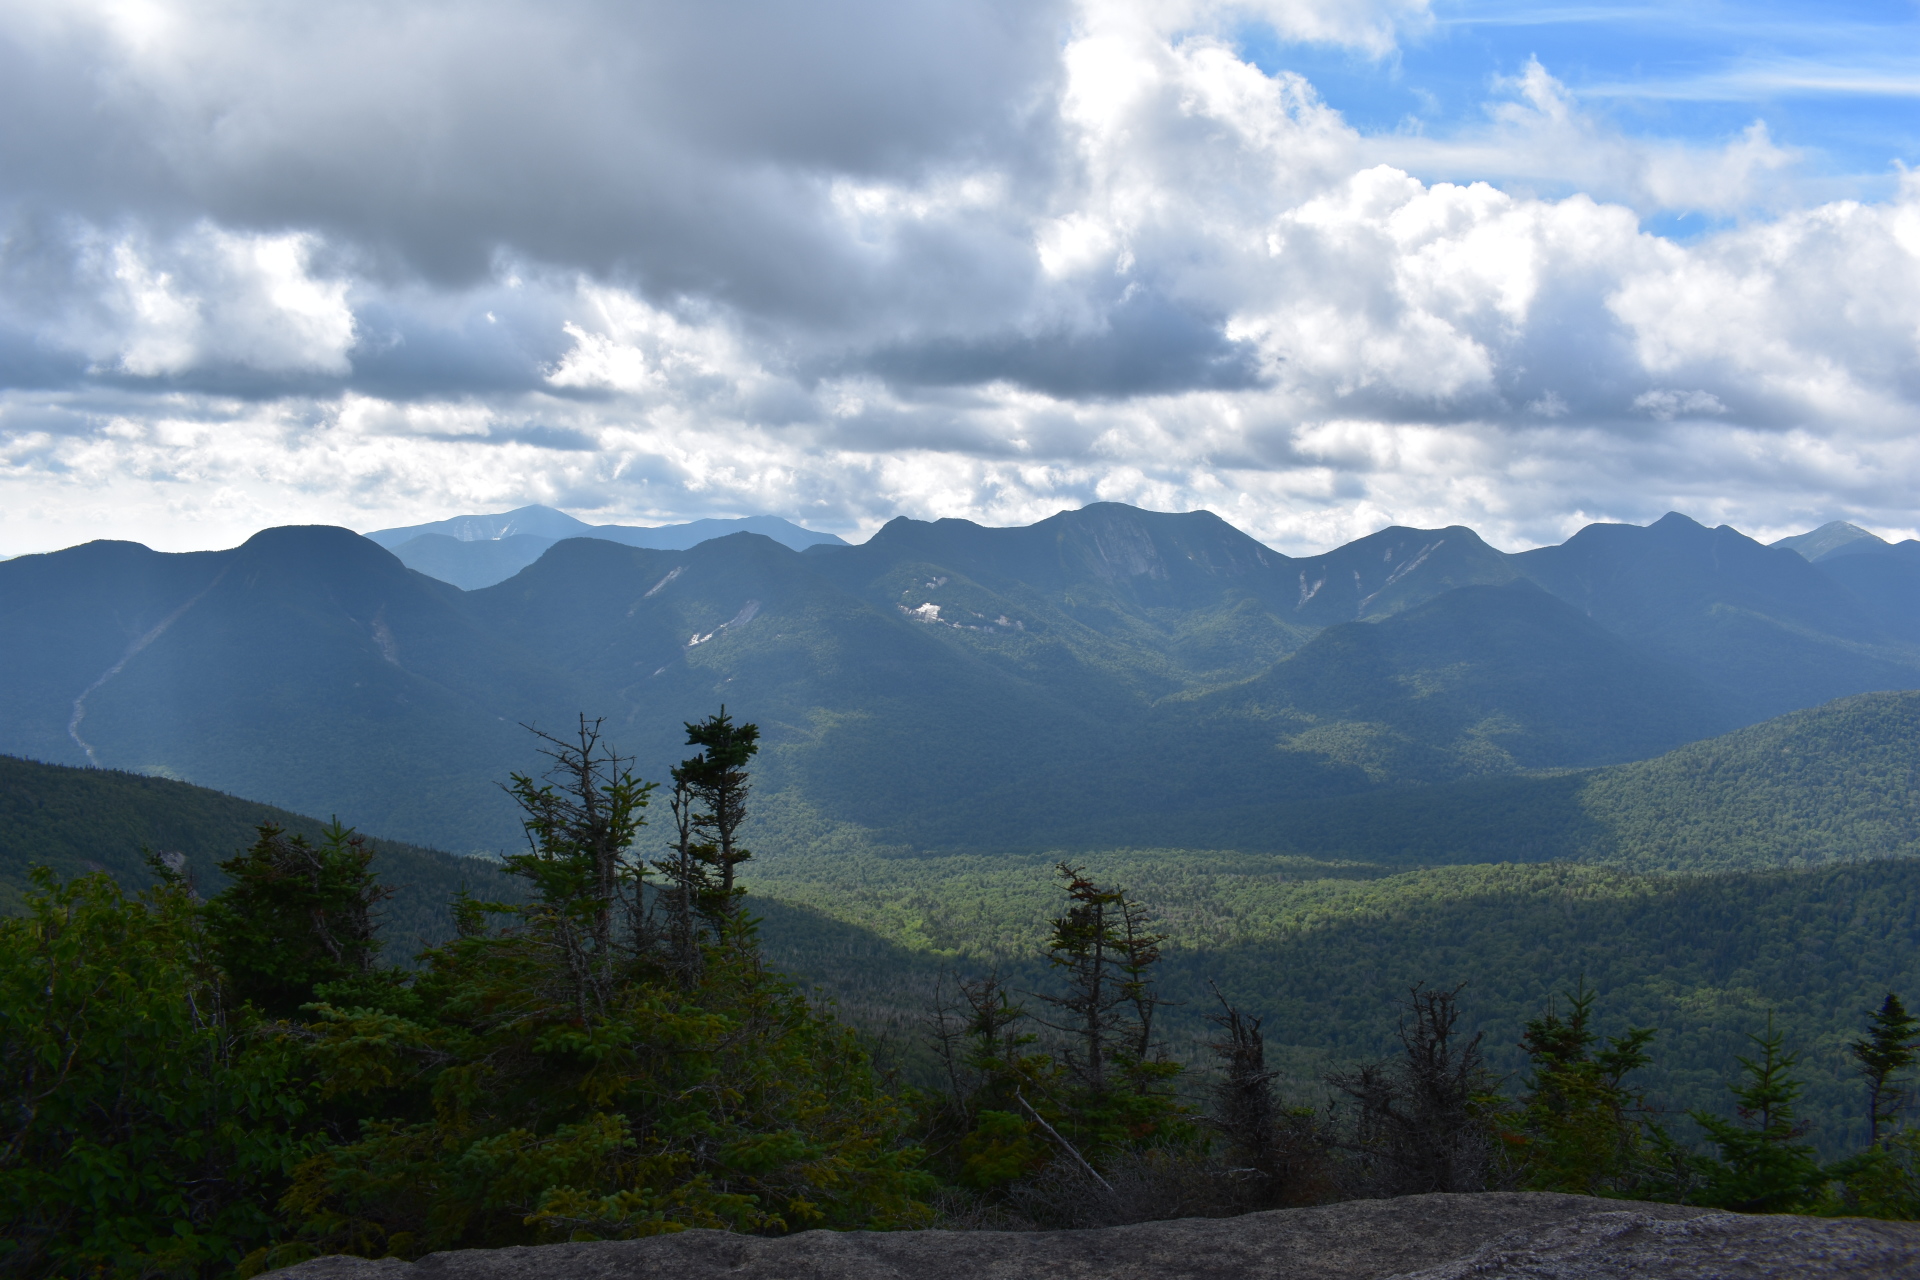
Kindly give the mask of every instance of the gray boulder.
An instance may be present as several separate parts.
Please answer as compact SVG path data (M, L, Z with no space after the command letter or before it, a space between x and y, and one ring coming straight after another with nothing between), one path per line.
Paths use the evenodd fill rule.
M1619 1202L1548 1193L1430 1194L1269 1212L1226 1219L1190 1219L1075 1231L1011 1232L807 1232L777 1239L700 1230L640 1240L440 1252L414 1261L317 1258L277 1274L276 1280L1385 1280L1391 1277L1426 1280L1592 1280L1617 1276L1648 1280L1736 1277L1920 1276L1920 1227L1863 1221L1726 1215L1688 1207L1648 1204L1623 1212Z

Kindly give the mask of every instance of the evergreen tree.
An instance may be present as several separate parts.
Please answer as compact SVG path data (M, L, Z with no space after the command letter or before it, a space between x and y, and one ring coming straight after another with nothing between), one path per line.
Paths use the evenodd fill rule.
M693 802L688 814L691 833L704 838L692 846L693 852L707 867L710 886L705 892L704 910L715 918L732 912L738 866L753 857L750 851L738 844L738 832L747 817L746 802L750 793L746 764L758 751L759 729L753 724L734 724L723 705L719 713L697 724L686 724L687 743L703 748L700 754L683 762L672 774L677 790Z
M948 999L944 981L936 985L932 1024L934 1046L948 1080L948 1092L931 1126L950 1173L966 1186L988 1190L1034 1173L1047 1164L1052 1153L1047 1135L1037 1122L1031 1098L1045 1106L1059 1075L1051 1056L1033 1050L1039 1037L1026 1027L1030 1016L995 973L983 978L956 982L957 1005Z
M1897 1074L1914 1065L1920 1020L1909 1014L1897 996L1889 992L1878 1010L1869 1013L1867 1036L1848 1045L1868 1088L1869 1148L1834 1164L1827 1172L1834 1178L1834 1198L1821 1210L1849 1215L1908 1220L1920 1217L1920 1131L1899 1124L1901 1114L1911 1095L1911 1081Z
M297 1052L288 1040L260 1034L247 1013L228 1006L197 906L183 882L167 882L132 899L102 873L59 884L40 869L19 914L0 920L0 1274L25 1280L83 1277L229 1277L246 1254L271 1242L277 1225L273 1207L295 1163L312 1149L300 1132L303 1105Z
M1850 1042L1849 1049L1858 1064L1857 1069L1868 1085L1869 1146L1880 1146L1882 1126L1896 1123L1911 1095L1911 1081L1897 1074L1913 1066L1920 1043L1920 1019L1909 1013L1895 994L1888 992L1880 1009L1870 1014L1867 1037Z
M516 772L505 788L521 807L529 850L502 859L507 870L527 880L535 891L547 933L564 958L569 982L581 1011L604 1004L618 971L620 956L644 944L630 935L641 930L644 910L641 863L630 854L654 785L637 779L601 736L601 722L580 717L575 739L565 740L533 728L551 765L542 782ZM624 913L629 919L629 937L621 938L616 919Z
M703 722L685 724L688 743L704 749L671 770L673 786L669 801L676 837L670 857L651 863L665 879L656 904L665 918L664 941L669 964L687 986L697 982L703 937L738 926L733 908L737 897L736 868L753 855L738 843L738 832L747 817L746 802L751 790L745 765L757 753L759 730L754 724L735 724L723 708Z
M533 905L465 903L460 938L427 954L410 992L412 1009L323 1006L312 1055L324 1096L356 1099L376 1120L304 1165L285 1203L315 1247L373 1256L414 1256L435 1249L636 1236L697 1226L764 1232L819 1226L888 1228L925 1222L920 1152L906 1139L907 1114L885 1091L852 1034L763 965L751 921L735 908L737 887L724 893L725 927L699 937L699 967L689 974L644 928L644 885L628 851L646 789L598 745L597 726L583 721L580 743L558 744L556 786L514 779L534 848L509 864L540 893ZM739 798L747 782L736 751L725 785ZM612 908L624 901L635 924L623 941ZM723 848L743 853L731 838L744 811L733 806ZM757 729L730 725L732 743L752 745Z
M1067 1037L1063 1059L1072 1087L1055 1091L1062 1125L1082 1157L1098 1164L1104 1153L1187 1136L1190 1129L1171 1089L1181 1065L1167 1060L1154 1032L1155 1013L1165 1002L1156 995L1154 972L1165 936L1151 931L1145 908L1120 888L1099 885L1078 868L1062 862L1055 868L1067 898L1066 910L1052 921L1047 957L1050 965L1064 980L1064 991L1039 997L1061 1013L1061 1021L1044 1023Z
M1649 1113L1643 1095L1626 1086L1625 1077L1651 1063L1646 1048L1657 1033L1650 1028L1631 1028L1596 1052L1600 1039L1590 1026L1596 996L1582 983L1566 997L1568 1008L1563 1018L1554 1006L1526 1024L1522 1044L1532 1069L1514 1121L1518 1128L1511 1134L1524 1166L1525 1184L1537 1190L1599 1195L1628 1193L1639 1183L1647 1157L1647 1137L1642 1125Z
M1747 1037L1761 1050L1759 1058L1739 1058L1744 1079L1729 1086L1736 1103L1737 1121L1697 1111L1692 1115L1718 1149L1719 1158L1703 1157L1698 1163L1705 1180L1699 1203L1749 1213L1795 1212L1815 1196L1825 1176L1805 1138L1805 1127L1796 1120L1794 1106L1804 1087L1792 1074L1798 1054L1784 1051L1784 1035L1775 1030L1770 1014L1765 1033Z
M327 828L319 846L272 825L258 827L258 840L245 851L217 865L231 878L228 887L206 904L205 920L219 960L236 996L271 1017L291 1018L316 997L316 987L341 983L341 995L350 987L374 980L380 946L376 935L378 907L393 891L378 882L371 869L372 852L365 839L335 821Z

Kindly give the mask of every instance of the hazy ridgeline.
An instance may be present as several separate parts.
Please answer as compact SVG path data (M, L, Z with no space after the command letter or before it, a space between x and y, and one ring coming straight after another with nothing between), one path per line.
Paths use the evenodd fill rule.
M0 751L61 764L94 764L180 779L454 852L498 852L520 838L498 779L525 763L524 723L564 725L583 709L599 715L645 777L661 777L678 756L673 727L725 701L764 727L760 794L789 793L825 823L922 850L1153 847L1294 849L1299 805L1341 796L1392 799L1410 787L1622 763L1849 694L1920 686L1920 568L1901 546L1818 561L1673 515L1650 527L1593 526L1561 546L1503 555L1466 529L1390 529L1318 557L1285 558L1208 514L1164 515L1106 503L1017 529L896 520L863 546L792 549L747 532L671 550L568 537L505 582L469 593L411 570L372 541L329 527L269 529L233 551L166 556L129 543L98 543L0 565Z

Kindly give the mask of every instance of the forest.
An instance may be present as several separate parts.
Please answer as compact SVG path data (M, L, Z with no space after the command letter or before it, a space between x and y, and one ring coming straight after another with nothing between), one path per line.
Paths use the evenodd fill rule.
M437 1249L636 1236L703 1226L772 1234L810 1228L1091 1226L1434 1190L1541 1189L1769 1211L1920 1216L1920 1131L1906 1126L1920 1026L1892 983L1820 989L1843 970L1801 965L1800 990L1847 1023L1827 1105L1810 1108L1805 1008L1754 1017L1731 1043L1674 1044L1619 957L1668 953L1681 971L1727 960L1697 922L1723 915L1757 931L1807 928L1797 913L1824 897L1860 919L1872 893L1911 913L1905 861L1837 866L1811 891L1803 873L1659 879L1598 867L1450 868L1305 867L1247 885L1226 919L1201 920L1176 890L1182 873L1136 876L1151 861L1000 864L993 874L1026 876L1037 929L943 889L955 929L971 913L985 943L920 967L919 1017L892 1036L779 971L797 918L749 895L751 770L761 733L722 712L685 726L689 754L659 787L640 780L586 718L568 736L539 735L548 769L507 779L528 840L498 868L511 892L457 888L446 905L452 936L413 955L382 924L396 891L376 874L373 844L337 823L309 832L262 821L204 886L183 858L149 850L147 889L132 892L105 871L36 871L0 938L0 1269L10 1276L252 1276L323 1252L412 1258ZM1410 940L1401 957L1490 953L1529 909L1567 925L1586 902L1584 972L1526 988L1411 971L1360 950L1304 954L1300 940L1377 921ZM1312 1017L1348 1019L1352 1042L1317 1073L1269 1057L1273 1029ZM1684 1110L1657 1096L1662 1063L1678 1053L1714 1077ZM1269 951L1183 945L1179 933L1229 929ZM1809 1120L1832 1113L1855 1118L1838 1139Z

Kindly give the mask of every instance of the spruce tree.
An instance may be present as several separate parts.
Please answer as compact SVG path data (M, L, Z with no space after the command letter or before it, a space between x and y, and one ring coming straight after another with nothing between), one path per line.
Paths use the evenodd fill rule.
M1059 1072L1049 1054L1033 1051L1038 1038L1027 1026L1029 1014L995 972L984 977L955 982L958 1004L948 998L944 980L936 986L931 1030L935 1049L948 1078L949 1092L933 1122L936 1139L950 1156L947 1162L960 1183L980 1189L991 1189L1033 1173L1047 1164L1052 1153L1047 1132L1033 1119L1034 1098L1045 1108Z
M706 886L700 895L707 914L717 917L730 914L736 894L736 869L753 855L738 843L738 832L747 817L746 801L751 793L746 765L758 750L759 727L750 723L734 724L723 705L718 713L698 723L686 723L687 741L703 750L672 771L677 794L689 801L687 836L703 837L689 846L692 854L707 867Z
M366 839L335 821L325 830L319 846L270 824L261 826L253 846L218 865L230 878L230 885L205 905L205 920L219 962L236 996L271 1017L291 1018L316 997L316 987L361 982L374 975L380 946L376 933L378 907L393 891L379 883L371 869L373 853Z
M544 738L555 767L544 784L517 775L509 789L522 804L531 847L509 863L540 895L529 905L463 903L460 937L421 956L412 1011L322 1006L309 1048L322 1094L378 1119L303 1164L284 1203L315 1250L408 1258L439 1249L642 1236L694 1226L771 1233L810 1226L891 1228L925 1223L920 1152L906 1140L907 1114L886 1092L852 1033L764 963L733 888L717 903L720 927L693 941L701 963L688 973L645 924L647 889L631 851L646 793L584 718L577 742ZM711 827L714 849L743 853L735 838L755 728L722 719L726 831ZM689 782L712 786L713 775L694 770ZM617 929L619 909L629 911L630 931Z
M642 864L630 854L654 786L635 777L627 764L601 737L602 720L581 716L574 738L565 739L531 728L551 764L542 781L515 772L504 788L521 806L528 850L502 859L507 870L527 880L537 893L553 943L563 955L571 987L582 1012L605 1001L617 974L620 956L635 949L633 939L619 937L618 916L627 914L630 932L638 929L643 913Z
M1747 1037L1761 1050L1759 1058L1739 1058L1744 1080L1729 1086L1736 1103L1737 1121L1696 1111L1692 1116L1719 1150L1719 1158L1703 1158L1700 1166L1706 1182L1700 1203L1750 1214L1792 1212L1808 1203L1825 1177L1810 1145L1803 1141L1807 1128L1795 1117L1795 1105L1805 1086L1792 1074L1799 1055L1784 1050L1784 1034L1775 1030L1771 1013L1764 1033Z
M1151 931L1145 908L1120 888L1099 885L1079 868L1063 862L1055 868L1067 897L1067 908L1052 921L1047 959L1064 981L1064 991L1039 997L1059 1012L1060 1021L1042 1023L1067 1036L1064 1061L1075 1086L1063 1110L1067 1128L1075 1134L1084 1153L1098 1163L1097 1154L1186 1130L1171 1085L1181 1066L1166 1059L1154 1031L1155 1011L1166 1003L1157 995L1154 975L1165 936Z
M1870 1014L1867 1037L1849 1043L1849 1049L1858 1064L1857 1070L1868 1084L1869 1147L1879 1147L1882 1127L1897 1121L1911 1095L1910 1080L1898 1074L1913 1066L1920 1043L1920 1019L1909 1013L1896 995L1888 992L1879 1010Z
M1908 1220L1920 1217L1920 1132L1897 1123L1911 1095L1911 1081L1899 1074L1915 1064L1920 1021L1910 1014L1895 994L1888 993L1878 1011L1869 1012L1867 1036L1848 1045L1868 1088L1869 1145L1866 1149L1834 1164L1828 1171L1834 1180L1837 1201L1827 1207L1848 1215Z
M1590 1027L1596 996L1582 984L1565 996L1568 1008L1564 1018L1552 1004L1542 1016L1526 1023L1522 1043L1532 1069L1518 1115L1518 1143L1526 1168L1526 1184L1535 1190L1614 1195L1628 1191L1636 1182L1647 1153L1643 1122L1649 1112L1642 1095L1626 1086L1626 1077L1651 1063L1646 1049L1656 1033L1650 1028L1631 1028L1596 1051L1601 1039Z

